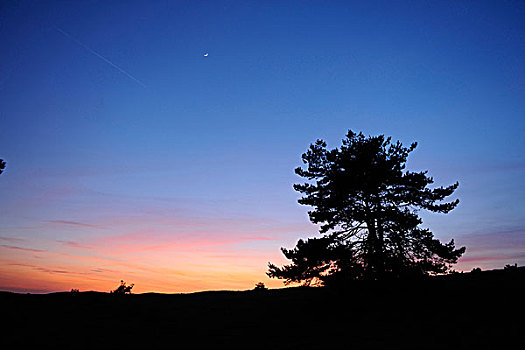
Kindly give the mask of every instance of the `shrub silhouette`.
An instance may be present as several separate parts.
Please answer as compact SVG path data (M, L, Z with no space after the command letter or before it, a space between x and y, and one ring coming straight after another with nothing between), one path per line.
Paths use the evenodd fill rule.
M514 272L518 270L518 268L517 263L513 265L507 264L504 266L504 271Z
M254 290L257 291L266 291L268 290L266 286L265 286L263 282L258 282L255 286Z
M126 285L126 283L122 280L121 279L120 285L114 290L109 293L121 295L127 294L131 294L131 289L133 288L134 284Z

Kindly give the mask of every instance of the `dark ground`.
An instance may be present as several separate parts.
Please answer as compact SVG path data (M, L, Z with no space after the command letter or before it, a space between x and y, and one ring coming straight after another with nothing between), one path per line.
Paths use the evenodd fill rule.
M30 348L55 349L116 349L123 348L202 349L206 348L233 349L390 349L394 348L437 349L525 349L525 267L514 271L497 270L409 282L355 282L352 286L336 289L314 288L288 288L264 291L224 292L205 292L189 294L155 294L117 295L95 292L38 294L20 294L0 292L0 306L5 325L1 328L0 349Z

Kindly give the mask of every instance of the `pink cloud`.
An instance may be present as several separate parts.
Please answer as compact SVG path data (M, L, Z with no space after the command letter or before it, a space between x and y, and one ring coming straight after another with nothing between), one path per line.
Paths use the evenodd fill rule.
M166 217L137 217L114 220L111 231L120 233L109 236L99 236L91 239L88 244L92 246L111 248L120 251L141 249L146 250L155 250L182 249L204 247L215 247L258 242L282 241L282 237L293 237L294 241L297 235L315 231L315 227L309 224L299 223L295 224L278 222L265 218L250 217L244 218L201 218L197 217L183 218ZM108 225L108 223L98 224L99 225Z
M79 243L74 241L69 241L57 240L58 243L61 243L66 246L79 249L92 249L92 246L84 244Z
M110 237L100 237L90 242L90 245L98 247L103 251L113 253L129 253L141 251L211 251L223 250L227 247L240 244L254 242L264 242L275 241L273 237L245 234L241 233L200 231L187 234L173 234L173 232L161 230L141 230Z
M11 237L0 237L0 240L3 240L12 243L20 243L25 241L24 239Z
M38 253L47 252L46 250L36 249L20 247L16 246L8 245L0 245L0 247L6 248L8 249L24 251L29 252L34 252Z
M521 265L525 263L525 228L518 228L496 231L487 233L471 234L458 237L456 241L458 246L466 246L467 250L463 257L458 261L457 269L469 270L475 267L482 267L485 269L502 268L506 263L517 263Z
M525 259L525 253L519 252L514 253L507 253L490 255L480 256L468 256L460 259L460 263L474 263L491 262L502 261L521 260Z
M47 220L44 222L48 223L62 225L76 226L92 228L101 228L101 226L92 224L74 221L64 220Z
M39 266L27 264L17 263L10 263L6 265L13 266L27 267L41 272L42 272L54 274L66 274L81 275L85 275L88 273L82 273L74 271L70 271L66 269L63 269L51 268Z

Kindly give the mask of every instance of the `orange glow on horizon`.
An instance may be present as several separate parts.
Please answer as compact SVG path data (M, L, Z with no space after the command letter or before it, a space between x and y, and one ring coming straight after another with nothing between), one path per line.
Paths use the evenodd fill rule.
M116 242L102 240L95 245L88 246L60 243L46 250L20 247L12 245L0 245L0 290L41 292L64 291L75 289L107 292L115 288L120 280L135 284L133 293L155 292L168 293L182 293L206 290L241 290L252 289L256 283L262 281L269 288L283 287L282 281L269 279L265 274L267 261L283 263L278 248L259 250L248 247L241 249L227 248L231 243L205 245L202 241L182 244L155 242L127 242L124 237Z

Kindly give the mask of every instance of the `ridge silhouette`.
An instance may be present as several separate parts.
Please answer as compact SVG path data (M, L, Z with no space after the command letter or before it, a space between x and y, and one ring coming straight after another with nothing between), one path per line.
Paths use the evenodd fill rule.
M426 278L418 281L396 280L362 280L337 288L288 287L280 289L236 291L212 291L188 294L131 294L124 298L116 298L110 293L86 292L69 292L45 294L21 294L0 292L0 305L5 323L2 330L2 347L7 348L28 348L33 346L71 349L130 348L164 349L170 347L189 349L225 348L232 349L327 349L344 347L354 349L386 348L411 349L441 349L468 348L519 349L525 347L525 339L522 335L523 322L519 317L525 310L523 296L525 289L525 266L512 269L482 271L478 274L460 273Z

